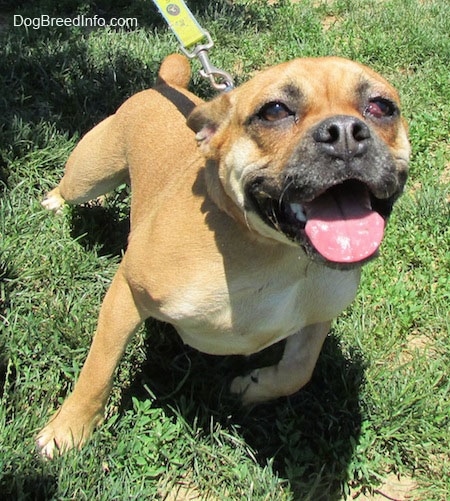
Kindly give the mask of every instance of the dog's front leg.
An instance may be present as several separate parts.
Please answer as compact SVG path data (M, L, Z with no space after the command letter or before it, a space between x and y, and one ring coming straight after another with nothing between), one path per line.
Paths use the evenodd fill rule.
M310 380L324 341L330 328L330 322L326 322L308 326L288 338L282 358L277 365L257 369L243 377L238 377L233 380L231 387L231 392L241 394L243 403L247 404L258 403L293 394L299 390Z
M111 388L115 370L130 338L144 319L136 305L131 291L119 267L119 269L104 299L99 317L97 331L95 335L87 358L73 391L46 426L40 432L37 438L37 448L44 457L51 458L56 454L75 447L81 448L91 434L94 428L103 420L105 407Z

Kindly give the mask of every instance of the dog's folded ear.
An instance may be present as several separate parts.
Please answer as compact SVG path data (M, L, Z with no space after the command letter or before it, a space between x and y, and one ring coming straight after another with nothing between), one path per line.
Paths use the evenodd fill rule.
M187 119L187 124L196 134L196 139L201 150L206 156L212 155L218 145L214 146L212 140L216 135L217 131L225 126L230 116L231 102L229 94L222 94L209 102L203 103L195 107Z

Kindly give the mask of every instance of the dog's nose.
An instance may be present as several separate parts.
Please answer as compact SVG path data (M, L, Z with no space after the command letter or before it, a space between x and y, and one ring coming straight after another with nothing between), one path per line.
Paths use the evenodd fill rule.
M323 120L317 127L313 133L313 138L325 154L347 161L355 157L362 156L367 151L369 140L371 136L368 126L361 120L356 117L344 115L339 115Z

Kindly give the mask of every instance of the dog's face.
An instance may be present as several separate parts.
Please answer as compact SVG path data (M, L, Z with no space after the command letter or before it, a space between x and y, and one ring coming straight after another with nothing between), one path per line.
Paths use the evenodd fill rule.
M261 235L293 245L301 245L309 255L331 266L346 267L358 265L375 255L382 239L385 223L391 212L393 204L402 191L406 180L410 148L405 125L400 115L398 94L382 77L362 65L340 58L297 59L266 70L238 88L196 108L188 119L188 125L196 132L199 145L208 160L208 169L218 169L217 181L222 184L221 190L211 187L217 196L227 197L228 201L218 200L222 207L231 201L244 217L247 224Z

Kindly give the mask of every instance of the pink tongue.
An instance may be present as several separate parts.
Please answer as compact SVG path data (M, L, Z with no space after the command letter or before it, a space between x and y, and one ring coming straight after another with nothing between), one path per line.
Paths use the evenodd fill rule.
M343 263L353 263L363 260L376 252L382 240L384 231L384 219L376 212L368 208L369 204L368 194L362 192L354 193L346 189L345 193L333 190L322 195L307 206L307 220L305 231L312 244L319 253L329 261Z

